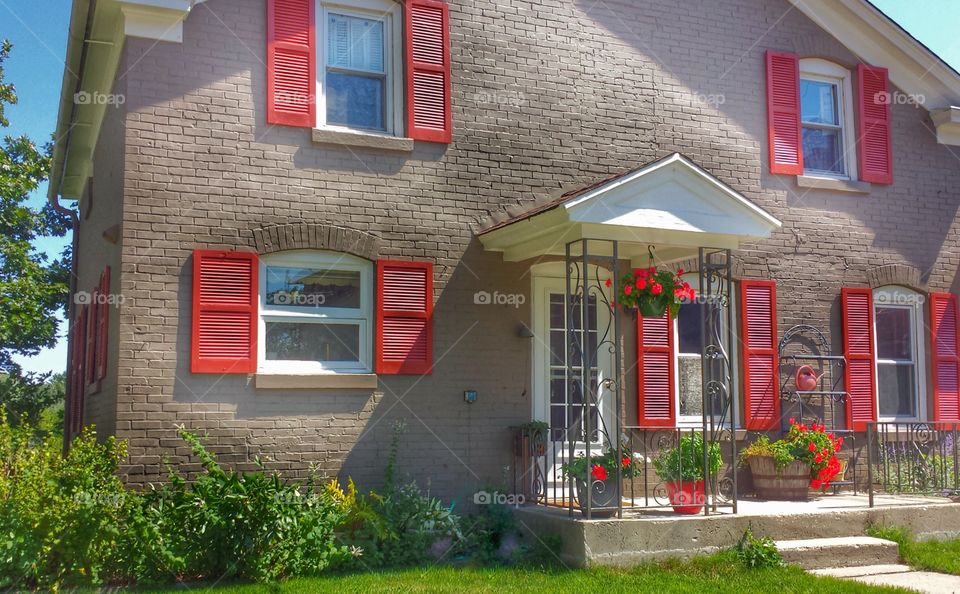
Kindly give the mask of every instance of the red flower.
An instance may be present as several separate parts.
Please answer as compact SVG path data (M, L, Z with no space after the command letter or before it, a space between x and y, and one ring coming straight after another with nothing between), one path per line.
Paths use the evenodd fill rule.
M811 441L808 445L808 449L811 453L816 451L816 445L815 443Z
M795 418L789 418L789 422L791 426L796 424L796 422Z
M622 459L622 466L627 467L630 465L631 461L630 457L624 456Z
M625 295L631 295L633 290L633 286L628 284L624 286L623 291Z
M593 465L592 468L591 473L594 479L601 481L605 481L608 476L606 468L601 465Z
M810 483L810 487L816 489L820 488L822 484L822 481L817 479L812 479Z
M814 458L814 462L818 464L822 462L823 460L823 455L821 454L817 454Z
M645 269L636 269L635 271L635 275L640 278L646 278L649 272Z
M683 275L685 272L683 268L678 268L676 274L678 277Z
M656 267L654 266L650 266L647 270L648 274L652 275L656 274Z
M636 281L636 287L640 290L644 290L647 286L647 282L645 279L641 278Z
M605 285L607 287L611 287L612 283L612 279L608 278L607 280L606 278Z
M833 433L829 433L828 436L828 438L832 441L836 440L835 439L835 435Z
M651 293L654 295L660 295L663 291L663 286L658 283L654 283L651 288Z

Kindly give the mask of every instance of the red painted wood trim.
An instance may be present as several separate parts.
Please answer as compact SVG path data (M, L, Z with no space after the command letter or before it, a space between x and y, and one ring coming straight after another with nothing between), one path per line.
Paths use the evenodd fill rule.
M416 140L449 144L452 140L451 70L449 8L446 2L438 0L404 0L404 46L405 64L406 134ZM440 11L442 22L441 26L442 64L415 60L414 48L414 10L417 6ZM423 75L443 76L442 91L443 117L444 121L443 129L418 125L416 121L417 109L415 80L418 74Z
M934 411L933 420L939 422L960 421L960 363L960 333L958 333L958 315L957 296L950 293L929 293L930 334L931 347L930 354L933 385ZM941 309L943 315L938 315Z
M769 280L742 280L740 284L741 357L742 361L744 400L744 417L746 430L772 430L778 428L781 414L779 386L779 365L777 317L776 282ZM752 288L768 289L769 293L770 318L769 322L770 342L761 346L751 346L750 325L752 313L748 304L748 294ZM753 358L767 358L771 370L768 386L760 393L755 394L751 388L751 381L754 376L764 372L750 363ZM771 415L764 417L753 417L754 402L758 400L770 399Z
M891 184L893 180L892 133L889 86L887 69L860 64L857 67L857 105L858 109L857 128L857 143L860 177L863 181L880 184Z
M677 414L676 405L677 395L675 381L676 350L674 332L674 322L669 317L669 312L665 312L667 328L667 346L648 344L644 332L643 318L638 312L636 316L637 382L638 425L645 427L675 427ZM669 414L667 418L651 415L648 411L644 388L646 380L645 371L645 356L652 353L665 353L667 357L667 383L669 394L668 402Z
M274 124L313 128L317 123L316 102L317 74L317 61L315 0L266 0L267 44L266 82L267 90L267 123ZM277 87L279 74L276 67L279 61L293 72L306 64L305 80L296 93L306 104L307 112L300 109L290 109L285 105L277 103ZM279 39L277 28L277 17L278 7L284 7L288 13L298 13L301 20L298 24L306 33L306 43L297 43Z
M874 318L872 288L848 287L841 290L843 344L846 363L844 368L845 386L849 400L846 407L846 415L847 427L857 431L865 431L867 422L877 420L877 401ZM866 345L862 340L855 342L850 327L851 308L856 306L849 300L855 296L865 297L866 312L860 312L861 315L866 315L868 328ZM855 399L866 399L870 409L869 419L853 417L853 403ZM860 385L852 370L855 366L862 367L860 374L861 378L865 369L870 382L866 387Z
M424 261L377 260L377 294L375 352L375 373L390 375L396 374L419 375L432 374L433 364L433 263ZM425 278L425 284L422 309L418 311L405 309L387 309L385 297L386 284L385 275L388 270L393 271L423 271ZM425 355L423 359L388 360L385 354L387 343L391 339L385 335L385 326L392 321L401 322L405 320L422 320L425 345Z
M101 296L101 303L96 304L98 311L97 344L97 362L96 379L101 380L106 376L107 364L108 340L110 305L110 275L111 269L107 265L101 275L99 291Z
M765 55L768 129L768 148L769 166L771 173L780 174L801 175L804 169L803 163L802 134L799 89L799 60L796 54L768 50Z
M191 372L196 373L252 373L256 372L258 339L259 273L258 257L257 253L208 250L194 250L193 261L192 311L191 338ZM229 313L242 313L248 316L250 343L242 342L248 348L246 357L209 357L200 355L201 325L201 316L202 312ZM226 303L204 304L201 299L201 277L202 263L217 260L247 261L250 267L249 285L247 289L247 299L242 303ZM241 340L241 337L222 337L223 340Z

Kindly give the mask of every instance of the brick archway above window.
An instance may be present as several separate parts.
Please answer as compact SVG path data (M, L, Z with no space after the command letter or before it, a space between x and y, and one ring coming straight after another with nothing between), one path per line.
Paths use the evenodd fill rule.
M927 285L921 281L921 274L919 269L915 267L903 264L889 264L875 267L867 271L867 277L868 283L871 288L876 288L889 285L897 285L906 287L921 292L927 292Z
M292 224L275 225L253 230L254 245L258 253L263 254L296 249L321 249L347 253L371 260L378 260L380 248L380 240L377 236L363 231L321 223L290 223Z

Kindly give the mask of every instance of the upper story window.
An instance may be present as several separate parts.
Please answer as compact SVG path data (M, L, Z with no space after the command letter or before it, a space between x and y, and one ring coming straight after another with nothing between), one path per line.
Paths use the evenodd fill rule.
M371 373L372 298L372 265L368 261L342 253L307 250L298 250L266 256L260 259L260 335L258 359L258 371L262 373Z
M402 100L397 94L402 85L401 74L402 52L400 46L401 34L400 4L389 0L343 0L339 2L321 1L318 13L318 81L318 127L337 127L392 134L402 134Z
M849 179L856 178L855 147L852 129L853 115L852 91L850 71L836 64L820 59L801 59L800 64L800 102L804 174Z
M874 299L878 408L880 420L920 420L925 418L924 378L923 319L923 297L917 293L901 287L884 287L874 290Z

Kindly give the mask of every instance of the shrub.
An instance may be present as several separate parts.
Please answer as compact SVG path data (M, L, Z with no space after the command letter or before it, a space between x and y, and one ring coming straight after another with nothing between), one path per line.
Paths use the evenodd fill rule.
M130 505L130 500L115 472L126 453L124 444L111 438L97 442L93 428L88 428L74 440L67 456L63 456L61 439L53 434L37 440L34 428L25 423L13 429L0 408L0 588L46 588L56 590L65 585L87 585L103 583L109 571L109 560L115 554Z
M336 544L334 530L345 519L337 506L309 483L284 482L278 475L261 472L244 473L224 470L196 436L181 428L179 434L189 445L205 471L190 485L174 469L170 471L170 483L146 493L132 515L122 557L117 561L123 573L140 582L160 582L175 577L182 579L237 577L263 581L317 573L345 559L349 554L346 547Z
M755 537L749 527L739 542L736 549L738 559L749 569L776 567L783 565L783 559L781 554L778 550L774 541L768 537Z
M663 448L654 462L654 467L658 475L662 480L670 482L677 481L695 481L704 480L704 439L701 433L692 432L681 436L676 446ZM707 449L707 462L710 474L715 476L721 470L723 463L720 445L716 443L710 443Z

